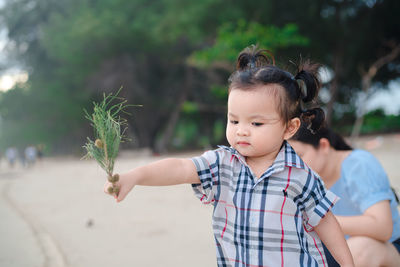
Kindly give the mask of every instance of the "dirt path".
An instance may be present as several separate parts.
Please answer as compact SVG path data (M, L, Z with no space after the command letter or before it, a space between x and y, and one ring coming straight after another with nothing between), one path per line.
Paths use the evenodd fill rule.
M194 196L188 185L159 188L136 187L126 200L118 204L111 197L107 197L102 191L105 176L102 170L92 161L81 161L75 158L47 159L30 169L15 168L10 170L3 162L0 168L0 266L59 267L71 266L75 267L144 266L215 266L215 252L211 224L211 207L202 205ZM362 148L367 147L380 161L388 173L393 186L400 192L400 172L398 168L400 161L400 135L389 135L380 137L369 137L361 139L359 143ZM116 171L125 171L131 168L157 159L145 153L125 153L117 160ZM195 154L187 154L179 156L191 156Z
M76 267L142 266L215 266L215 256L211 225L211 208L203 205L194 197L188 185L160 188L136 187L126 200L118 204L112 198L105 195L102 190L105 179L103 172L93 161L85 161L65 159L48 159L30 170L14 170L0 173L1 198L0 211L7 219L0 219L0 266ZM138 165L155 159L141 154L128 158L119 158L117 170L127 170Z

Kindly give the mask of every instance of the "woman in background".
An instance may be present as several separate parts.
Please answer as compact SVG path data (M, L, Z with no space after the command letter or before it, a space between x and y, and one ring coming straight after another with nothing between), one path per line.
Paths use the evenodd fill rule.
M328 189L341 198L332 210L344 232L356 266L400 266L400 219L397 207L398 203L392 190L387 176L377 159L370 153L363 150L353 149L338 135L331 130L325 127L313 133L304 126L303 125L289 142L300 157L315 171L320 175ZM333 259L328 259L329 266L338 266Z

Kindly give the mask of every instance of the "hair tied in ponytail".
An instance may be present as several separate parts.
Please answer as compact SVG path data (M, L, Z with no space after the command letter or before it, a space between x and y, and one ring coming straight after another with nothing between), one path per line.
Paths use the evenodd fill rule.
M296 79L297 84L300 90L301 95L301 99L303 100L306 99L307 95L307 87L305 83L302 79Z
M312 127L312 123L309 123L307 126L307 130L308 130L314 135L316 133L314 129Z
M312 109L304 110L300 116L302 123L308 124L307 125L307 130L308 130L313 134L314 134L319 130L325 119L324 111L320 108L314 108Z
M247 64L247 67L250 69L252 69L256 67L256 62L255 58L251 58Z

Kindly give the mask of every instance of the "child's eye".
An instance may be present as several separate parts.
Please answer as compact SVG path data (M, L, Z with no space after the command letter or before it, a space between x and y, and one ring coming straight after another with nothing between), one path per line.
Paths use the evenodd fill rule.
M234 124L238 124L238 121L236 120L230 120L230 123Z
M263 124L264 123L254 122L251 124L254 126L262 126Z

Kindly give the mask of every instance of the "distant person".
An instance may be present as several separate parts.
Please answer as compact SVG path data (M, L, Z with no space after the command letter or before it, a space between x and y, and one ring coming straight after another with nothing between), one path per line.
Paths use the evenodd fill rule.
M37 157L37 150L35 146L29 145L31 146L26 147L24 152L25 156L26 163L28 167L34 165L36 161Z
M25 150L23 148L20 148L19 150L18 148L18 152L19 160L21 164L21 166L26 167L26 163Z
M8 147L5 153L5 156L7 160L10 167L14 167L19 155L17 148L13 147Z
M356 266L400 266L400 217L397 209L398 203L389 183L388 177L377 159L370 153L366 151L352 148L338 135L331 130L324 127L312 134L305 126L301 126L299 130L289 142L301 158L315 171L319 174L328 188L342 199L332 209L347 238L347 242L352 253ZM329 266L339 266L332 259Z
M325 189L318 176L305 165L286 141L296 132L300 124L300 116L309 117L323 111L315 110L302 114L299 102L310 102L316 97L320 84L316 74L317 65L307 64L300 68L295 76L269 63L266 51L248 48L239 55L237 62L237 71L231 75L228 95L228 121L226 131L227 140L232 147L221 147L190 159L182 159L170 158L137 168L120 175L117 184L120 188L119 193L114 193L118 202L123 200L135 185L162 186L188 183L192 185L196 194L203 203L214 205L213 228L216 245L218 266L322 266L326 260L321 244L321 240L333 251L336 259L344 266L354 266L350 252L338 223L329 210L336 200L336 196ZM109 192L112 183L106 183L104 191ZM316 127L320 121L312 119L312 126Z
M43 157L44 151L43 153L44 148L44 144L41 144L37 145L37 155L39 162Z

